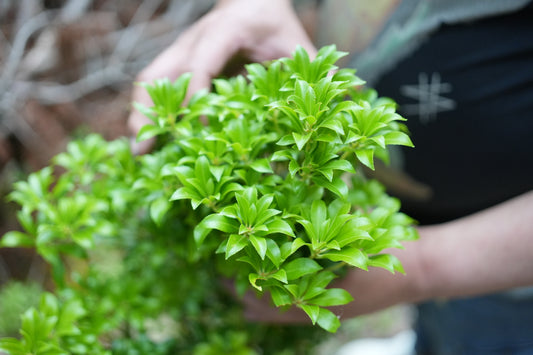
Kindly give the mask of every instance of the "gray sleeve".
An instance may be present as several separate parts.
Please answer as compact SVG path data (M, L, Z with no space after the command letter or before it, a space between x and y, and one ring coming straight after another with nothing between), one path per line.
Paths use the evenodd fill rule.
M462 23L478 19L516 11L527 5L532 0L403 0L391 16L387 24L375 38L366 50L352 58L350 66L358 69L358 74L371 85L385 72L393 67L396 63L410 54L433 32L438 29L441 24L451 24Z

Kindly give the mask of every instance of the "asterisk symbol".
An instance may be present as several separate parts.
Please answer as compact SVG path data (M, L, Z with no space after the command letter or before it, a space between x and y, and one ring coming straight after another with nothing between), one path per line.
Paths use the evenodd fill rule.
M456 101L440 95L452 92L452 85L448 83L442 83L440 73L432 73L430 79L426 73L419 73L418 80L418 84L414 85L404 85L400 87L400 93L407 97L419 102L412 104L399 105L401 110L405 115L418 115L420 121L424 124L436 119L437 113L454 109L456 106Z

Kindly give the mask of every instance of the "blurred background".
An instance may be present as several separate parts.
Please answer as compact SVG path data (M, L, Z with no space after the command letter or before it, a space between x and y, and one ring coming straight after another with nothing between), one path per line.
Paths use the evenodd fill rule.
M51 157L63 150L69 140L89 132L100 132L107 140L128 134L126 120L131 107L130 96L136 74L177 37L184 28L208 10L212 4L212 0L12 0L0 0L0 199L0 235L16 227L12 206L6 203L5 197L13 182L47 165ZM0 285L11 279L35 279L42 284L44 276L41 263L28 250L0 250Z
M63 150L70 139L92 132L98 132L109 140L128 134L126 121L131 108L130 97L136 74L177 37L180 31L208 10L214 1L208 0L18 0L0 0L0 235L17 228L14 205L7 203L6 198L14 182L47 165L52 157ZM19 314L39 300L39 294L43 288L51 288L46 266L30 249L0 249L0 336L12 335L19 330Z
M11 185L31 172L46 166L52 157L63 150L68 140L92 132L98 132L109 140L128 134L126 120L131 108L131 90L136 74L176 38L182 30L210 9L215 0L0 0L0 236L9 230L16 229L15 207L5 201ZM53 287L48 281L46 265L30 250L17 249L0 249L0 336L13 335L19 329L19 315L30 306L38 303L40 290ZM341 345L360 338L390 336L409 328L413 312L407 307L396 307L380 313L346 322L334 339L320 347L323 354L330 354ZM296 7L302 19L313 17L307 1L296 1Z

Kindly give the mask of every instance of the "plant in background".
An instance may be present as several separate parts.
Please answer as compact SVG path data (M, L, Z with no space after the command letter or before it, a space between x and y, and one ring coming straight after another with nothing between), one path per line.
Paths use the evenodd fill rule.
M397 199L387 196L379 182L365 178L363 167L373 168L375 157L388 162L387 145L413 146L392 101L378 97L374 91L360 88L363 82L349 69L336 70L335 62L344 55L332 46L322 48L313 62L301 47L292 56L266 65L248 64L248 76L213 80L214 92L197 92L187 104L183 103L190 75L184 75L174 82L164 79L145 85L155 105L136 107L154 122L142 128L137 139L157 138L157 148L149 155L133 156L125 139L107 142L95 134L69 144L67 151L57 156L51 166L30 175L27 181L17 182L10 198L22 206L17 216L25 232L11 231L0 241L3 246L33 247L51 264L58 291L43 296L40 306L22 314L21 339L7 338L0 340L0 348L10 354L276 354L307 353L318 341L311 333L335 332L341 321L327 308L353 301L346 290L331 287L331 282L351 268L382 267L392 272L403 271L398 259L381 251L417 237L412 219L400 212ZM221 279L232 278L239 293L251 288L260 293L268 291L276 307L300 307L317 327L246 324L237 299L228 293Z
M38 305L42 289L37 283L29 282L25 283L16 281L11 281L10 283L4 284L0 290L0 336L16 335L20 327L20 314L29 308Z

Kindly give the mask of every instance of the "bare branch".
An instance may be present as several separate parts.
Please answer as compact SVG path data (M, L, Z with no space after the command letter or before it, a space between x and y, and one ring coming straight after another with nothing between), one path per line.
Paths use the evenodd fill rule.
M27 97L36 99L45 104L57 104L75 101L86 95L102 88L116 84L123 83L127 81L131 81L131 77L123 72L121 66L107 66L98 71L91 73L85 77L71 83L63 85L48 82L17 82L17 85L21 87Z
M59 16L62 22L70 22L74 21L82 16L86 13L88 9L92 2L92 0L69 0L62 8Z
M3 138L9 133L13 134L26 148L33 148L37 151L43 151L44 144L41 138L25 120L20 118L18 112L13 109L17 105L13 104L4 108L2 114L4 115L4 119L0 121L0 125L6 128L2 129L1 130Z
M53 105L74 102L105 87L116 87L120 90L130 86L136 74L177 37L182 30L200 16L213 4L215 0L187 0L171 1L166 8L165 13L155 15L165 0L139 0L121 3L129 5L124 10L137 6L128 24L120 28L119 15L115 12L124 8L115 9L112 13L105 9L114 4L112 0L104 1L101 7L91 10L94 0L67 0L59 10L48 10L33 16L29 7L34 0L22 0L12 4L11 9L21 12L17 17L26 19L19 29L7 28L5 33L13 33L11 48L8 40L2 41L2 64L0 76L0 135L14 134L22 144L31 149L37 149L47 144L22 116L23 108L29 100L36 100L43 105ZM27 48L30 40L43 29L58 34L58 42L46 42L44 37L32 43L32 48ZM59 76L56 83L53 75L62 73L64 69L77 71L77 79L67 84L58 83L66 77ZM59 68L60 64L65 63L63 53L72 54L75 67ZM88 22L97 26L89 26L76 20L85 15L91 15L95 19ZM47 54L56 54L58 59L41 63ZM70 33L67 29L72 24L77 32ZM83 56L81 62L76 55L80 50ZM6 35L0 32L0 39ZM103 18L104 25L99 24Z
M32 18L22 26L16 36L0 79L0 92L6 90L8 83L13 80L16 74L18 66L23 56L26 45L30 37L36 32L50 24L50 15L54 12L46 11Z
M110 54L109 63L113 63L117 61L123 61L129 57L132 50L137 45L147 23L161 4L162 0L156 0L154 1L143 1L138 8L130 22L128 27L133 25L140 24L140 26L134 26L135 30L124 32L116 44L115 50Z
M43 11L42 4L40 1L28 0L20 0L19 2L16 20L14 27L14 33L18 32L22 26L26 23L32 18Z

